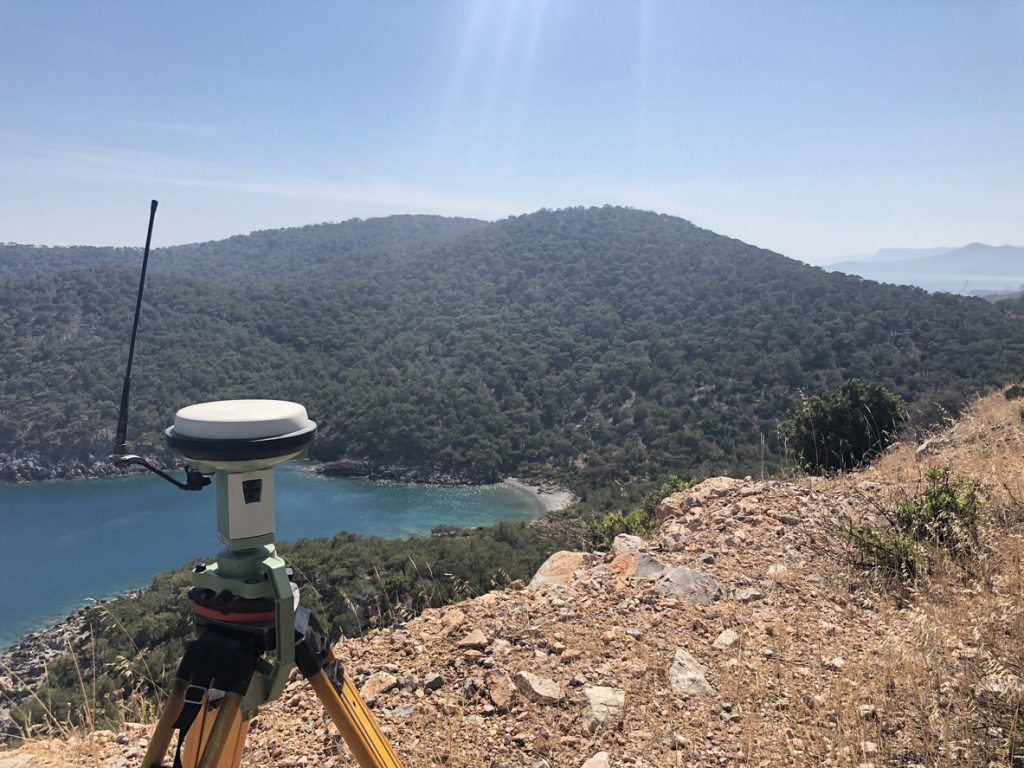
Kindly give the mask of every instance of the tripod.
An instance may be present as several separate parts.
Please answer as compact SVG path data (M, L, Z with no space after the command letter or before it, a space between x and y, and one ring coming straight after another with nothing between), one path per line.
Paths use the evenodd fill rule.
M194 588L189 595L194 601L197 624L203 623L198 639L190 643L179 666L173 688L159 720L143 762L143 768L161 767L176 728L180 732L173 765L177 768L236 768L240 764L248 728L249 714L245 710L245 696L265 659L269 634L277 628L270 623L250 620L252 613L244 604L231 607L239 612L225 615L247 618L225 620L208 618L209 608L203 609L200 594L193 598ZM345 677L340 662L333 656L326 635L308 609L300 605L295 612L295 660L361 768L401 768L401 763L351 680Z
M215 563L195 567L189 594L199 635L182 657L171 693L143 760L143 768L161 768L175 728L179 733L173 768L238 768L250 721L259 706L279 696L296 664L311 685L362 768L402 768L375 719L332 654L326 636L309 611L299 604L298 591L274 546L273 467L305 452L318 430L301 404L277 400L234 400L200 403L180 409L165 434L167 445L187 462L185 482L178 481L141 456L127 454L126 442L130 380L157 201L152 202L116 432L114 465L140 465L183 490L198 491L210 484L209 475L216 478L218 536L225 546Z
M215 562L194 567L189 594L198 635L188 646L177 670L174 684L144 757L142 768L162 768L175 730L179 732L173 768L238 768L250 721L262 705L280 696L295 666L308 681L361 768L403 768L375 718L329 648L327 635L307 608L299 603L299 591L274 544L273 466L301 454L316 435L316 427L299 404L267 400L239 400L196 404L177 411L175 424L164 432L168 445L188 462L190 485L200 489L213 474L216 491L218 535L224 545Z

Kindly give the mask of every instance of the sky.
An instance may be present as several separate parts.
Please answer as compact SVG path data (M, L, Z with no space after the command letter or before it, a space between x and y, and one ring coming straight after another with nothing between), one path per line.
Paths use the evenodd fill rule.
M427 213L494 220L546 208L615 204L681 216L705 228L815 264L886 248L1024 243L1024 2L909 0L731 2L683 0L393 0L389 2L81 2L0 0L0 242L142 246L150 198L160 200L154 246L217 239L254 230L404 213Z

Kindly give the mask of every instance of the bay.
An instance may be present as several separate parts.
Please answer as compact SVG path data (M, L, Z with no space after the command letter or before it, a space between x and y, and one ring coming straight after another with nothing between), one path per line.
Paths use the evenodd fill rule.
M198 558L210 559L221 548L216 535L215 495L212 486L200 492L182 492L154 476L0 485L0 525L5 581L0 591L0 651L27 634L66 616L90 600L102 599L147 584L154 575ZM343 530L365 536L404 537L428 534L438 524L466 527L489 525L504 520L527 520L542 514L541 504L527 493L507 486L428 486L323 477L312 473L301 461L279 466L275 474L277 540L324 537Z

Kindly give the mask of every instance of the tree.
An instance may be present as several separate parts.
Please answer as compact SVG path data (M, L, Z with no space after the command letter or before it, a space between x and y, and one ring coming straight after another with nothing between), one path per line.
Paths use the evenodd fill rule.
M837 388L807 399L791 418L781 425L781 431L794 454L808 470L816 474L828 471L849 470L869 459L894 441L898 427L906 420L906 412L902 399L878 383L866 383L856 379L848 379Z

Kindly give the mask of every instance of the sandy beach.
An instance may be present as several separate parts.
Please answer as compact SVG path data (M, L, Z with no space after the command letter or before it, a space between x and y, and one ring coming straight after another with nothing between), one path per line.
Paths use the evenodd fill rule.
M576 501L575 495L569 490L553 483L509 477L504 480L504 484L527 492L534 496L542 505L546 512L559 511L566 508Z

